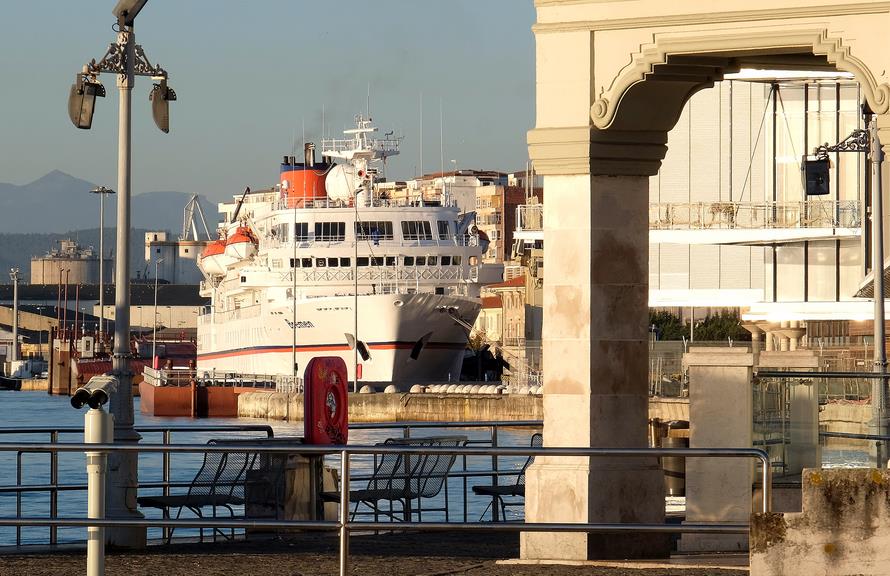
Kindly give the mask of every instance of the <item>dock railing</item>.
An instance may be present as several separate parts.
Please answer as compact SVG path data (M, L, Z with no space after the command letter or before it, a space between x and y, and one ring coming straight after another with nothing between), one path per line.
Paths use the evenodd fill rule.
M452 454L462 457L526 457L530 456L612 458L665 457L684 457L753 458L761 461L761 480L763 488L762 512L771 511L771 470L768 453L758 448L594 448L560 447L535 448L527 447L413 447L386 445L363 446L329 446L246 444L235 447L224 445L148 443L138 444L107 444L20 442L0 442L0 452L27 453L47 453L57 457L61 453L159 453L167 456L184 453L203 454L210 452L248 452L260 454L297 454L305 456L333 456L338 460L341 481L338 520L289 520L244 518L228 519L211 517L188 519L150 518L116 518L58 517L55 513L50 517L0 517L0 527L45 526L51 529L61 527L134 527L246 529L294 529L335 532L339 533L339 574L350 574L349 542L350 534L357 531L393 530L397 526L399 530L428 531L454 530L467 531L563 532L608 533L629 532L656 533L707 533L714 534L747 533L748 523L671 524L644 523L490 522L400 522L396 525L386 522L350 520L350 469L354 457L388 454Z
M212 527L224 529L297 529L323 531L338 531L340 535L340 575L349 573L348 547L350 531L393 530L393 523L349 520L350 457L358 455L407 454L454 454L459 456L636 457L704 457L755 458L762 462L763 512L770 512L770 470L766 453L760 449L729 448L703 448L683 449L661 448L488 448L472 447L450 448L419 448L388 446L282 446L242 445L237 447L201 444L140 444L136 445L60 443L0 443L0 452L26 450L30 452L127 452L194 453L247 451L263 454L339 455L342 482L338 521L325 521L200 518L193 519L145 518L140 519L40 518L0 518L0 526L119 527L123 526L189 528ZM443 522L400 522L397 527L402 530L433 531L452 529L479 531L527 531L608 533L623 532L672 533L709 533L714 534L747 533L748 525L739 523L677 524L617 523L531 523Z

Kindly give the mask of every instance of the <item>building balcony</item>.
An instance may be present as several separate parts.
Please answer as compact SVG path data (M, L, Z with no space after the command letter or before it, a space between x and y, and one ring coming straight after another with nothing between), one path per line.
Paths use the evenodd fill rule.
M710 244L758 244L778 242L791 242L824 238L848 238L861 236L861 207L858 201L809 200L793 202L707 202L685 203L649 203L650 243Z

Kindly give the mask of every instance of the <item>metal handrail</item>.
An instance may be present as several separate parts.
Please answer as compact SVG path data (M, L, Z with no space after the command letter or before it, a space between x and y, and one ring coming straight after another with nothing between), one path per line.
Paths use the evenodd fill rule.
M274 437L274 431L270 425L254 424L252 425L205 425L191 426L143 425L135 427L138 432L147 433L162 433L164 443L169 444L173 432L266 432L267 437ZM69 491L58 483L58 453L53 451L50 455L50 482L48 486L55 486L47 490L38 489L26 490L14 490L16 497L16 513L20 518L22 510L22 494L30 492L49 492L50 504L50 515L55 516L58 511L58 491ZM57 427L0 427L0 436L11 434L19 435L42 434L49 434L51 443L57 443L60 434L83 434L83 427L73 426L59 426ZM171 474L169 453L164 453L162 464L162 487L164 496L169 495L169 488L174 486L170 481ZM25 450L18 450L16 458L16 487L23 487L23 462L22 455L29 452ZM50 545L56 545L58 540L57 527L50 526ZM21 545L21 527L16 528L16 544Z
M353 521L349 520L350 498L349 455L396 454L446 454L465 455L621 457L659 456L757 458L762 462L763 512L771 511L771 476L768 453L760 449L736 448L581 448L575 447L523 448L445 447L413 447L389 445L376 446L244 445L234 446L198 444L124 444L36 443L0 443L0 452L112 452L211 453L242 452L327 455L339 452L341 469L339 521L228 520L215 518L179 519L116 518L108 519L70 518L34 518L30 517L0 518L0 526L91 527L136 526L174 528L178 527L259 528L297 528L307 530L338 531L340 536L339 573L343 576L349 573L349 532L363 530L392 530L390 523ZM605 523L505 523L499 524L476 522L404 522L399 525L401 529L424 531L454 530L536 532L587 532L604 533L627 532L676 533L746 533L749 525L740 523L704 524L655 524L647 523L627 524Z

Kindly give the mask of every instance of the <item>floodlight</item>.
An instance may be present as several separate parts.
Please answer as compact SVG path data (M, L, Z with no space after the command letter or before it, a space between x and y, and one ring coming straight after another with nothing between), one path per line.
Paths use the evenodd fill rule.
M148 1L146 0L119 0L112 11L113 15L118 19L119 24L128 26L132 26L135 18Z
M68 108L69 116L72 122L77 128L90 130L95 106L95 101L96 97L105 97L106 94L104 86L97 80L84 76L78 72L75 83L71 87L68 102Z
M803 164L804 180L804 188L806 196L817 195L828 195L830 192L829 188L830 174L830 163L828 158L822 158L810 159L804 158Z
M154 84L149 96L151 104L153 119L158 128L165 133L169 133L169 102L177 99L175 91L171 88L167 86L167 82L166 78L162 78L159 83Z

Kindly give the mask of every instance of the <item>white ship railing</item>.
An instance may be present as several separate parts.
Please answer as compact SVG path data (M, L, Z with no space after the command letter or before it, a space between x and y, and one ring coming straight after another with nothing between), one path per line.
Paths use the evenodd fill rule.
M436 203L425 202L421 203L417 196L393 198L388 197L388 192L377 192L368 204L359 206L359 210L370 208L419 208L452 207L457 206L455 199L449 194L444 199L440 197ZM315 209L346 209L351 210L355 209L350 201L335 199L325 198L298 200L299 204L295 208L293 199L280 199L276 202L272 201L274 210Z
M387 239L380 239L376 242L369 237L359 239L359 247L371 246L374 252L378 252L388 248L455 247L472 247L478 245L478 237L474 235L452 235L442 238L434 234L431 239L421 240ZM317 239L313 234L307 239L300 239L296 241L296 249L302 249L355 247L355 240L333 240ZM270 237L263 239L264 248L271 249L285 247L294 248L294 242L284 239Z
M649 203L649 229L751 229L774 228L859 228L861 224L860 202L856 201L810 200L794 202L707 202L685 203Z

